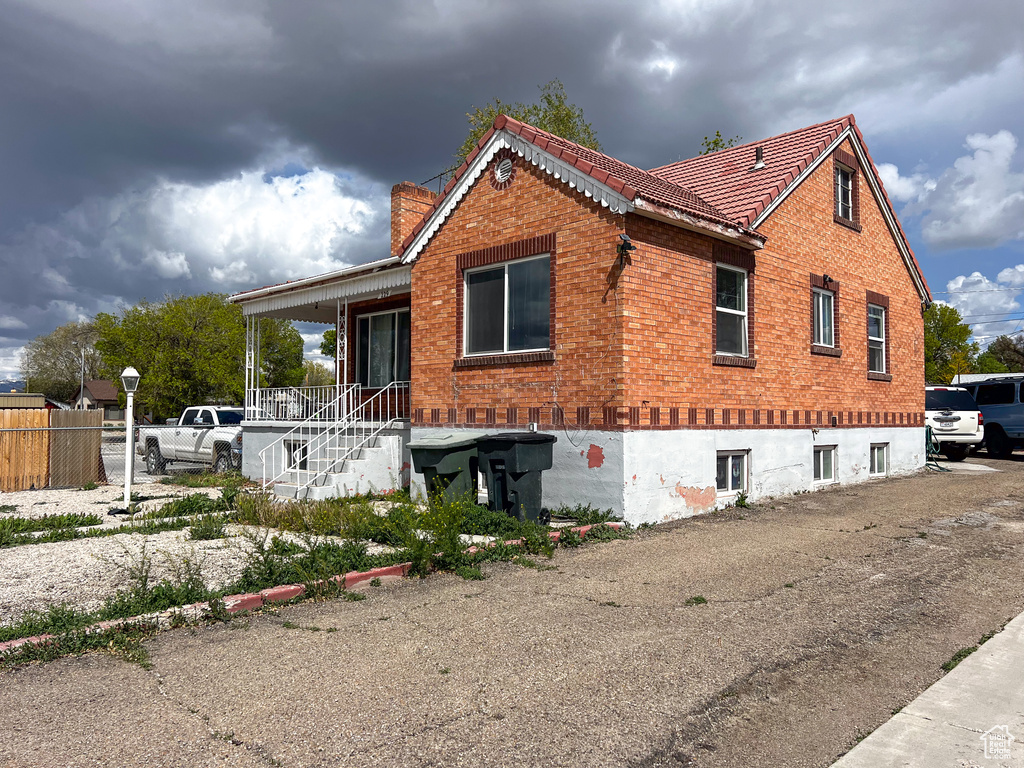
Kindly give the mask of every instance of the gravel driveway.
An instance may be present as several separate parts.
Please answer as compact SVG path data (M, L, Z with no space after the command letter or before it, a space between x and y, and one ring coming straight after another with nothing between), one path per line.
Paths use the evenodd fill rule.
M0 765L232 764L246 766L700 766L758 768L827 765L942 675L941 664L1024 609L1024 461L969 460L1002 471L923 475L822 491L670 524L627 540L559 552L546 569L494 564L483 582L442 575L369 590L367 601L310 603L219 625L164 633L146 643L154 665L149 671L110 655L96 654L0 673L0 708L6 720L0 735Z

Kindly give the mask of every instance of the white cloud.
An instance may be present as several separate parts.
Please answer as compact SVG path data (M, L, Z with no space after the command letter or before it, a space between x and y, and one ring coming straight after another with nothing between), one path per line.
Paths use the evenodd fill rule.
M171 279L183 277L191 277L191 273L185 253L175 252L170 253L162 250L150 249L142 261L143 264L151 266L160 277Z
M18 330L27 329L27 325L24 321L9 315L0 315L0 329Z
M1018 299L1024 288L1024 264L1001 271L994 282L979 272L974 272L967 276L958 276L947 283L948 303L955 307L967 323L972 326L974 339L984 346L999 335L1010 334L1021 329L1023 323L1018 319L1022 312L1022 305Z
M24 346L6 346L0 343L0 378L6 378L15 379L20 378L22 365L24 354Z
M979 133L967 136L965 146L972 153L957 158L952 166L934 180L920 173L902 177L896 165L886 164L879 165L879 173L890 195L898 201L911 201L905 210L906 215L922 215L922 235L927 244L938 250L970 247L991 248L1006 242L1024 238L1024 173L1013 171L1012 166L1018 141L1010 131L1003 130L991 135Z

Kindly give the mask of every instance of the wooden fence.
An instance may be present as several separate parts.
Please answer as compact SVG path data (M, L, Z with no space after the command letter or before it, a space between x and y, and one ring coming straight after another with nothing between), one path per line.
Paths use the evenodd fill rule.
M63 431L47 429L51 427L102 427L102 411L50 411L43 409L6 409L0 412L0 491L7 492L54 487L77 487L89 482L100 482L104 481L101 453L102 430L88 429Z

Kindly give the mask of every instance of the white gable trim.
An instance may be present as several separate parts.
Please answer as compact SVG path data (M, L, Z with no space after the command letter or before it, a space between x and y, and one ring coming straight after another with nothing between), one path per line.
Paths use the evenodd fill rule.
M804 182L848 137L851 141L863 176L867 181L875 201L883 216L922 301L928 301L928 294L917 266L891 208L887 202L866 153L858 140L856 133L851 125L841 133L798 177L793 180L751 224L750 229L757 230L788 196Z
M633 211L633 204L625 197L611 188L510 131L503 129L494 133L489 141L478 154L464 174L459 179L440 207L435 210L402 255L402 264L408 264L414 261L476 182L498 151L507 147L527 161L607 208L614 213L624 214Z

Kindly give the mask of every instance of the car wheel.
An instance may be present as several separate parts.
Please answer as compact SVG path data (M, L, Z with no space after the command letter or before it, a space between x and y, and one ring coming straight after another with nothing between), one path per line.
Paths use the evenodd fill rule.
M991 434L987 434L989 430L986 426L986 431L985 440L988 452L993 458L1000 459L1007 459L1011 457L1013 450L1013 445L1001 427L993 426Z
M146 462L147 474L154 475L162 474L165 470L166 462L163 458L158 445L153 445L149 447L146 456Z
M231 468L231 462L229 454L225 451L222 450L217 453L213 466L214 473L221 474L229 472Z
M967 457L969 448L966 444L950 443L945 443L942 447L942 452L948 460L955 462L963 461Z

